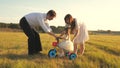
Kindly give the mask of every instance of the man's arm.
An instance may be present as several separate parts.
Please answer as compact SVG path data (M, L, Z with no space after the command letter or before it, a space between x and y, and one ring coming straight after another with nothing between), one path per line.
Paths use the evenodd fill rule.
M52 32L45 32L48 34L56 38L58 37Z

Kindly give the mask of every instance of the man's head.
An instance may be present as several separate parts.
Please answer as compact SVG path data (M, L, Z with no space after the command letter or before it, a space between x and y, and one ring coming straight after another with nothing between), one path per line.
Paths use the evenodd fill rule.
M51 20L56 17L56 12L53 10L49 10L47 13L47 17L45 17L49 20Z

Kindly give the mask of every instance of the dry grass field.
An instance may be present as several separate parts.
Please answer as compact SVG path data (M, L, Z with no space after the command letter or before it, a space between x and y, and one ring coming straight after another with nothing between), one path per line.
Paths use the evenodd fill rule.
M73 60L69 60L69 59L65 57L66 58L57 58L49 59L47 55L49 50L53 48L51 44L51 43L56 40L51 36L46 34L40 34L41 39L42 43L43 49L42 55L38 54L37 55L29 56L27 54L27 37L23 34L25 33L19 32L0 32L0 68L120 68L120 35L90 35L90 40L88 42L87 41L85 46L86 46L85 52L82 57L78 55L77 59Z

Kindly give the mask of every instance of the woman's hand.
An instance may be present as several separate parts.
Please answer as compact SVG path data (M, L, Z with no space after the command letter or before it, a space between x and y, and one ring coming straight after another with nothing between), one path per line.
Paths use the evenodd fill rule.
M72 38L71 40L73 43L74 39L74 38Z

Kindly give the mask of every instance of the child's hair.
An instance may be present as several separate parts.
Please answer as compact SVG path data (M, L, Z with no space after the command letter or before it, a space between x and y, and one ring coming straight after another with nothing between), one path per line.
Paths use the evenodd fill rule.
M73 20L70 25L72 26L70 27L71 29L72 32L75 27L75 18L74 20L71 14L67 14L64 18L66 24L68 24L66 21L66 19L70 19L69 20L73 19Z
M47 13L47 15L50 15L52 17L56 17L56 12L53 10L49 10Z

